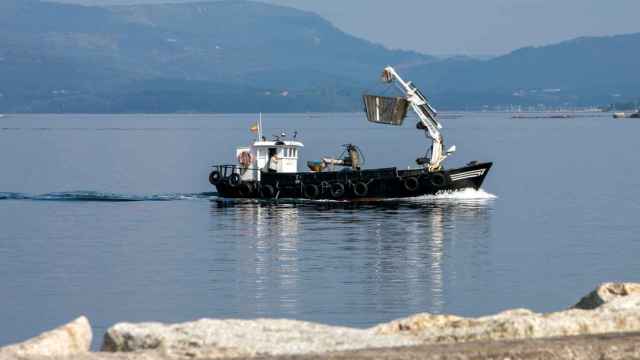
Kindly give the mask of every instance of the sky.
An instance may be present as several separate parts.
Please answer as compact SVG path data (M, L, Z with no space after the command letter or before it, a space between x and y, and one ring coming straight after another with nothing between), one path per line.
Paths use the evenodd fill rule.
M268 3L289 6L317 13L330 21L340 29L359 37L396 49L413 50L434 55L500 55L525 46L541 46L583 36L596 36L640 32L640 0L415 0L259 0ZM88 4L112 4L170 2L189 2L189 0L57 0L67 2L78 2Z

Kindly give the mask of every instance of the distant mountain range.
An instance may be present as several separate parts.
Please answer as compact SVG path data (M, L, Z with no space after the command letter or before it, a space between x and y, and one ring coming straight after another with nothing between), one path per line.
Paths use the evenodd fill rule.
M640 59L640 33L633 34L604 37L584 37L548 46L523 48L506 55L484 61L471 59L451 59L415 67L409 70L409 75L419 80L428 90L434 100L446 107L459 107L464 105L474 109L487 104L494 105L514 104L519 105L578 106L604 105L623 100L636 99L640 97L640 76L638 59Z
M0 112L197 112L348 111L361 109L360 94L367 89L376 90L379 72L386 64L393 64L429 94L439 108L460 109L512 104L583 105L597 105L637 97L640 93L637 69L640 34L600 38L583 38L545 47L521 49L507 55L486 60L461 57L444 59L408 51L391 50L344 33L317 15L290 8L240 0L192 3L94 7L28 0L1 0L0 5Z

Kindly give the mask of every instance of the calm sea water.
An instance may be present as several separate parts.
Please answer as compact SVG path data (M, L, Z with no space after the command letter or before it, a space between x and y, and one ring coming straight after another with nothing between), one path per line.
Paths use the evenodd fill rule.
M461 118L443 118L445 142L459 146L448 166L461 165L471 160L495 161L482 191L407 201L390 201L373 206L324 203L219 205L206 178L211 164L232 161L236 146L250 142L249 127L256 115L10 115L0 120L0 345L22 340L85 313L90 318L99 344L104 330L118 321L149 321L180 322L204 317L227 318L282 317L361 327L421 312L481 315L521 306L544 312L566 308L601 281L640 281L640 170L637 147L640 121L614 119L598 114L570 119L511 119L509 114L465 113ZM407 166L424 151L427 143L411 122L401 129L368 124L360 114L268 114L264 119L268 134L297 130L305 144L302 161L338 154L343 143L354 142L364 150L368 166Z

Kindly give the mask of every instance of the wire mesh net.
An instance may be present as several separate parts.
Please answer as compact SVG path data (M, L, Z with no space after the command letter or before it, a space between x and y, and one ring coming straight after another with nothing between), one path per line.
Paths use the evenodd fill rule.
M364 95L363 99L368 120L371 122L401 126L407 114L407 109L409 104L407 100L401 97L390 97L371 95Z

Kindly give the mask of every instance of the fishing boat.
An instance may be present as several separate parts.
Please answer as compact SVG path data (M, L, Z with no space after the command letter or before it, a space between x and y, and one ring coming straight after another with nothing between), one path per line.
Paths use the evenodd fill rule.
M471 188L479 189L492 166L491 162L472 161L462 167L446 169L443 162L457 150L455 145L446 150L437 111L432 107L427 99L415 85L401 78L393 67L386 67L382 75L383 82L396 85L403 95L393 97L363 94L366 117L372 123L395 126L401 126L410 108L418 117L416 128L424 132L431 143L425 155L418 157L414 168L402 169L395 167L368 169L364 167L364 155L358 146L353 144L344 145L343 155L333 158L325 158L307 162L308 171L298 171L299 156L304 146L295 132L291 138L285 132L268 140L262 133L262 118L252 128L257 138L248 146L236 148L237 163L214 165L209 177L210 183L215 186L220 197L236 199L300 199L349 201L414 197Z
M628 114L626 114L622 112L617 112L613 114L613 117L617 119L626 118L640 118L640 110L636 110L638 111Z

